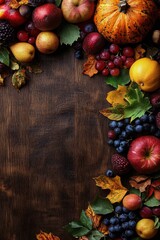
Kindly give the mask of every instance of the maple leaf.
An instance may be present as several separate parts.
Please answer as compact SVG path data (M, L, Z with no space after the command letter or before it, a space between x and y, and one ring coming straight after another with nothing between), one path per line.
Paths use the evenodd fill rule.
M96 61L95 56L91 55L88 55L87 61L84 63L83 68L83 74L88 75L89 77L93 77L92 76L98 73L97 68L96 70L95 65Z
M60 240L60 238L59 237L52 234L53 233L48 233L41 231L40 233L36 235L37 240Z
M95 213L92 208L91 205L89 205L85 212L88 217L92 220L93 226L95 228L97 228L100 224L101 216L96 214Z
M136 176L132 176L129 180L129 184L130 182L131 187L133 187L140 190L140 192L142 192L146 191L147 187L151 185L151 178L147 177L149 176L141 175L134 175Z
M147 51L142 47L142 44L140 44L134 49L135 51L135 60L137 60L143 57L144 57L144 53Z
M15 0L11 0L9 4L10 7L14 9L16 9L20 7L22 5L27 5L28 4L28 0L19 0L21 1Z
M153 194L155 198L160 201L160 179L153 181L149 187L148 188L148 193L147 198L151 197Z
M107 93L107 95L106 100L113 106L117 105L118 104L126 105L126 100L125 102L124 98L127 92L127 87L125 86L118 85L118 88L115 90L113 90Z
M93 179L95 180L97 186L101 187L102 189L106 189L110 190L109 194L105 197L109 199L112 204L117 202L121 202L121 201L127 192L129 190L123 186L121 182L121 178L118 176L116 176L113 178L108 177L104 175L102 175Z

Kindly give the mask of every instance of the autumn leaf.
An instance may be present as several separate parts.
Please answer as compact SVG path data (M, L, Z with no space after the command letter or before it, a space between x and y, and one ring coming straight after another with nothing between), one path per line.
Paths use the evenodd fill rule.
M0 86L3 86L4 84L4 79L0 73Z
M109 199L112 204L117 202L121 202L121 201L127 192L129 190L123 186L121 182L121 178L118 176L116 176L113 178L108 177L104 175L102 175L93 179L95 180L97 186L101 187L102 189L106 189L110 190L109 194L105 197Z
M91 205L89 205L85 212L88 217L92 220L93 226L95 228L97 228L100 224L101 216L94 213L93 209L92 209Z
M100 113L105 117L106 117L111 120L115 120L118 121L124 119L124 109L123 105L119 105L121 104L117 105L116 107L111 107L104 109L100 110Z
M150 198L153 194L155 198L160 201L160 179L153 181L149 187L148 189L148 193L147 197Z
M95 67L95 65L96 61L95 56L91 55L89 55L86 62L83 64L83 74L88 75L90 77L91 77L96 74L98 73L98 72Z
M98 231L99 231L105 235L107 235L109 233L108 226L104 225L106 224L100 223L102 224L98 227Z
M125 86L118 85L118 88L115 90L113 90L107 93L107 95L106 99L113 107L118 104L126 105L126 100L125 102L124 98L127 92L127 87Z
M140 44L134 49L135 51L135 60L137 60L143 57L144 57L144 53L147 51L142 47L142 44Z
M131 186L132 187L133 187L140 190L140 192L145 192L147 188L147 187L151 185L151 178L147 177L149 176L141 175L138 175L130 177L129 182Z
M41 231L40 233L36 235L37 240L60 240L60 238L59 237L52 234L53 233L48 233Z
M11 0L9 4L10 7L16 9L20 7L21 5L25 5L28 4L28 0L21 0L19 1L15 0Z

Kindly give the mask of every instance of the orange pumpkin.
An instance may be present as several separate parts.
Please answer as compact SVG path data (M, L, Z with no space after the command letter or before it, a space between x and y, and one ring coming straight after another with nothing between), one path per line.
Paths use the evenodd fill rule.
M94 19L95 24L99 32L109 41L113 43L121 44L132 43L137 43L143 40L146 35L152 28L155 22L157 14L157 8L153 0L98 0L95 12Z

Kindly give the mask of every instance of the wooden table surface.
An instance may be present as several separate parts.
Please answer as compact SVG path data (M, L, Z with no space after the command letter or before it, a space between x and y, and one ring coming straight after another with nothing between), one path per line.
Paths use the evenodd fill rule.
M81 210L88 206L88 202L93 200L98 192L98 188L95 185L93 178L105 172L106 168L110 166L111 149L107 146L107 119L98 112L108 104L105 99L108 88L105 84L101 76L90 78L82 74L82 65L84 60L80 60L74 59L73 49L65 49L56 54L45 56L40 56L39 60L43 70L43 74L33 74L28 84L19 92L13 88L9 79L7 81L5 87L1 87L0 116L0 127L1 131L0 138L1 151L0 156L0 212L1 216L0 233L0 240L34 240L40 231L51 232L63 239L68 240L73 239L62 227L73 220L78 220Z

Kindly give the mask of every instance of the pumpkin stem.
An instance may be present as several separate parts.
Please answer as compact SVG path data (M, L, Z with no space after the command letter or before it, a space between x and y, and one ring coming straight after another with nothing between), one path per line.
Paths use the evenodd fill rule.
M120 3L118 4L119 8L120 13L121 12L126 13L129 7L129 3L128 5L127 0L120 0Z

